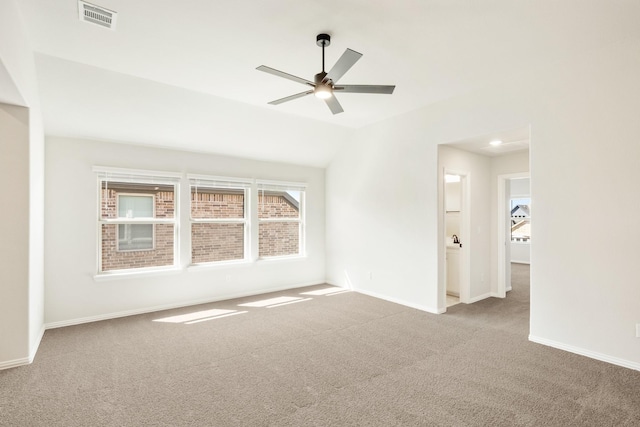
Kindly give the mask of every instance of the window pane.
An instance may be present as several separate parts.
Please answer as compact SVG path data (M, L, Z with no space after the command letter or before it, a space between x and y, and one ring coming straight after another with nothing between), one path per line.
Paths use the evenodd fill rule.
M152 218L154 215L154 206L153 208L154 197L146 195L142 196L130 195L118 195L118 217L123 218Z
M102 245L101 249L102 255L102 271L165 266L174 265L174 224L157 224L153 225L141 224L103 224L101 228ZM155 233L155 245L148 249L122 249L118 250L118 245L122 243L121 237L127 236L128 232L134 239L148 239L149 233L149 227L152 227L152 234ZM127 226L131 228L127 233ZM139 244L140 240L134 240Z
M244 224L238 223L192 223L191 233L192 243L192 263L201 263L232 260L239 260L244 259Z
M299 254L299 244L300 224L297 222L264 222L259 224L259 257L266 257L290 255L295 255Z
M521 242L526 243L530 242L531 236L531 224L529 218L523 219L519 218L515 219L512 218L511 237L511 242Z
M301 192L299 191L264 191L260 190L258 196L258 213L259 219L292 218L299 218L300 216L299 212Z
M127 218L130 212L132 218L149 217L154 217L155 211L155 218L173 218L175 209L174 198L174 185L163 185L104 181L101 183L100 202L101 217L106 219L117 218Z
M526 243L530 242L531 230L530 208L531 198L521 198L519 199L511 199L511 242L522 242Z
M118 224L118 251L135 250L146 250L153 249L154 245L153 226L152 224Z
M218 189L206 188L191 186L191 217L198 219L226 219L230 218L237 219L243 219L245 216L245 199L244 190L228 189Z

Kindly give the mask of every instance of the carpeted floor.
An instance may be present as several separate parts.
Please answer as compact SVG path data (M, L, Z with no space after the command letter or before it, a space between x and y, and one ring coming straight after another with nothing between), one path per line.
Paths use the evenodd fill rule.
M444 315L433 315L352 292L329 295L309 295L302 292L326 289L326 285L46 331L34 364L0 372L0 426L456 426L640 426L640 373L528 342L528 266L513 265L513 289L505 299L488 299L472 305L457 304ZM283 299L270 301L270 307L240 305L277 297L301 298L295 304Z

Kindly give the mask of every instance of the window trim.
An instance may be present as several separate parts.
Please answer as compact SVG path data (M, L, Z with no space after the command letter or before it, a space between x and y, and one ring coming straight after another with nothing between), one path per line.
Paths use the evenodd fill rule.
M161 273L179 270L181 265L180 258L180 192L182 173L163 172L147 170L128 169L99 166L93 166L92 171L96 173L97 195L96 205L97 209L96 234L97 255L95 280L107 277L123 277ZM114 224L173 224L173 263L169 265L106 270L102 270L102 226ZM103 182L112 182L168 185L173 187L173 218L155 218L155 194L154 198L154 218L102 218L102 186ZM141 251L156 250L154 226L154 249L145 249ZM130 254L139 250L119 251ZM116 251L118 248L117 235L118 231L116 226ZM116 213L118 200L116 200ZM145 193L134 193L140 195Z
M256 191L258 198L256 213L258 218L257 233L258 248L257 259L260 261L283 260L297 258L302 258L306 257L306 197L307 183L267 180L256 180ZM269 256L261 256L259 252L260 239L259 232L260 224L265 223L276 223L279 222L298 222L298 253L293 254ZM298 210L299 212L298 218L259 218L260 205L259 198L260 194L264 195L264 191L288 191L300 191L300 198Z
M297 261L306 258L306 209L307 183L191 174L173 172L93 166L92 170L96 175L96 243L97 249L95 281L102 281L169 274L220 268L232 268L252 263ZM169 265L118 269L102 271L102 226L119 224L173 224L173 263ZM136 196L144 195L153 197L154 218L102 218L103 197L102 188L103 182L153 184L169 186L173 191L173 218L156 218L156 194L131 193ZM191 232L181 228L190 225L198 223L244 223L244 259L227 260L198 263L192 263ZM191 187L194 180L225 185L209 187L221 189L228 188L244 190L244 218L191 218ZM298 222L298 252L294 254L271 256L259 256L259 223ZM299 212L298 218L259 218L259 191L271 190L278 191L300 191ZM155 226L153 249L128 250L120 251L118 241L116 248L120 253L157 250ZM181 218L181 209L189 209L189 218ZM118 211L119 197L116 200L116 216ZM189 195L187 200L182 192L186 190ZM188 235L187 248L183 246ZM187 254L189 262L184 264Z

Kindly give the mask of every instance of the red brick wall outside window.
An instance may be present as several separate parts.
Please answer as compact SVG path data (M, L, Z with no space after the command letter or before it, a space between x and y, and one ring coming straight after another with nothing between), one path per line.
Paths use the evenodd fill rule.
M245 259L245 217L246 203L244 190L214 189L199 189L190 193L191 211L191 232L192 264ZM285 192L271 191L258 193L258 223L259 257L269 257L295 255L300 252L300 205ZM118 224L101 224L101 271L121 270L150 267L169 266L174 265L174 224L153 224L153 247L136 250L123 250L118 243ZM154 218L175 218L175 194L171 185L160 186L149 184L108 182L106 186L103 181L100 195L101 217L105 219L118 219L118 195L153 195L154 205Z
M192 264L236 260L241 260L245 258L245 193L243 189L234 190L202 188L193 187L191 191L191 218L196 220L191 223ZM197 222L197 220L230 220L232 219L239 220L235 222Z
M197 220L209 220L244 219L246 210L244 190L193 188L191 192L191 215L194 220L191 225L192 253L192 264L244 259L244 240L245 226L243 222L198 222ZM258 194L259 218L282 219L287 217L297 221L285 222L261 223L259 227L259 257L269 257L299 254L299 208L285 192Z
M153 248L144 250L120 250L118 243L118 228L121 224L101 224L101 271L117 270L150 267L167 266L174 265L174 224L152 224L153 230L154 243ZM101 218L112 219L118 218L118 195L123 194L133 195L137 194L154 196L154 218L174 218L174 194L172 186L159 186L148 184L136 184L108 182L101 190Z
M278 256L295 255L299 254L300 248L300 212L295 200L287 196L287 192L260 192L258 199L258 214L259 220L279 220L277 221L263 221L259 223L259 257L271 257Z

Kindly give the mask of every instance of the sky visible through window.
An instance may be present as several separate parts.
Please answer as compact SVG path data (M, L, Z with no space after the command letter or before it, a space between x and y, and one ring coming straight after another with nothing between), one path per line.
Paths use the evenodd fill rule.
M511 210L517 206L520 205L530 206L531 199L529 198L519 198L515 199L511 199Z
M300 201L300 191L286 191L287 193L288 194L293 198L299 203Z

